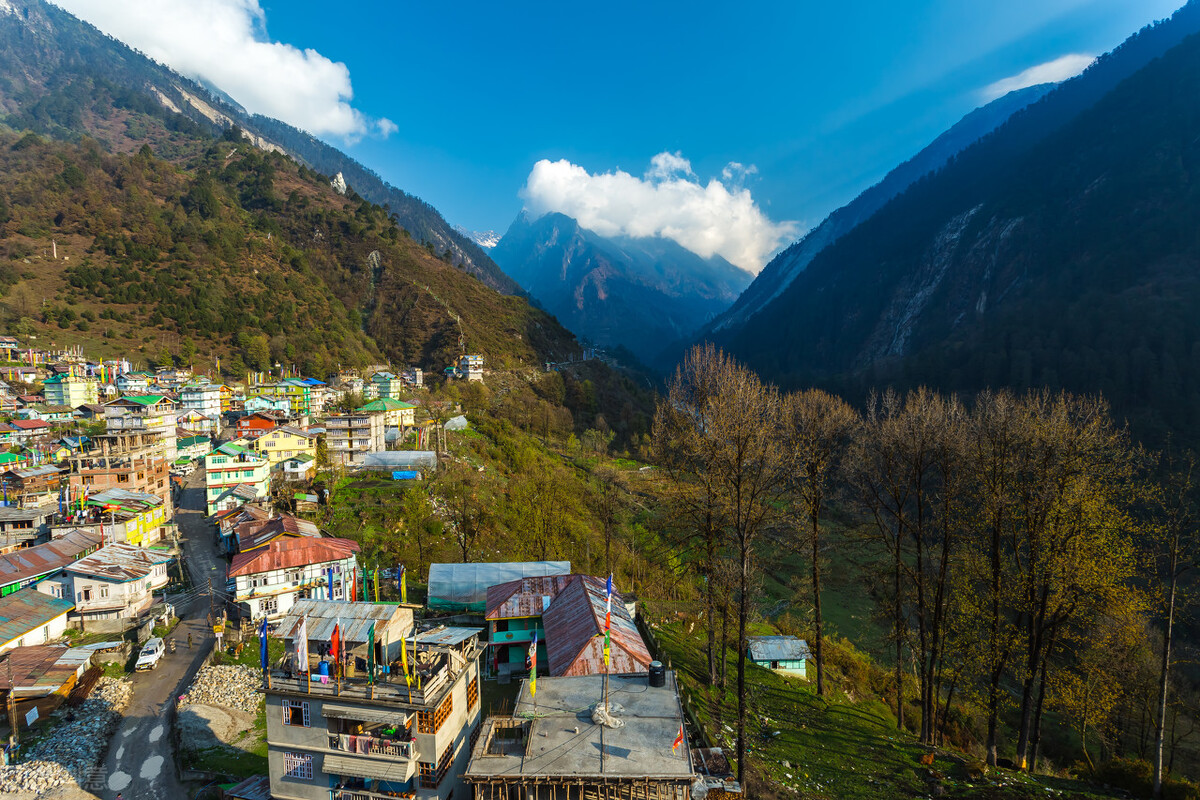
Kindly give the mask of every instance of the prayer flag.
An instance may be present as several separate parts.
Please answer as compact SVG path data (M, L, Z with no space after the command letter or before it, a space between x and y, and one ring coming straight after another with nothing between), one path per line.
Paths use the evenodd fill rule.
M375 675L375 655L374 651L375 645L375 623L372 622L369 629L369 638L367 654L367 666L369 682L374 683Z
M400 593L402 603L407 603L406 594L406 571L404 565L400 564L397 569L398 581L398 586Z
M335 666L335 676L337 673L337 665L339 660L340 630L340 618L338 618L333 631L331 639L331 654L334 660Z
M411 688L412 682L407 659L406 650L406 643L403 635L401 638L401 661L404 674L408 687Z
M677 735L674 740L672 748L672 752L674 753L684 741L684 728L681 722Z
M536 694L537 660L537 634L535 629L529 653L531 663L530 678L530 691L532 697Z
M373 577L375 596L375 601L379 602L380 598L379 581L379 571L378 565L374 571Z
M268 656L267 618L264 616L261 622L259 634L260 636L260 662L262 671L265 675L269 667Z
M299 672L307 673L309 670L308 658L307 615L303 616L296 633L295 647L296 659Z

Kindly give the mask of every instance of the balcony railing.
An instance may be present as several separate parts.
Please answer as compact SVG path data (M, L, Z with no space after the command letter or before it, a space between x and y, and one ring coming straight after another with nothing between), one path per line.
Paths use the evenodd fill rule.
M331 800L395 800L399 798L406 800L414 800L416 794L411 792L383 793L360 789L332 789L331 794Z
M416 757L416 750L412 741L398 741L366 736L357 736L329 734L329 745L330 749L341 752L390 758L398 760L410 761ZM361 741L366 740L365 744Z

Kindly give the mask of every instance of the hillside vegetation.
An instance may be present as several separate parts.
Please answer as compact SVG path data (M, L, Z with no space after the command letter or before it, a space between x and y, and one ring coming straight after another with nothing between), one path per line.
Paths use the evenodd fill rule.
M454 361L461 349L484 353L492 367L533 366L576 350L572 337L552 319L517 297L501 295L437 257L397 226L383 209L355 196L339 196L324 178L280 154L258 151L233 129L225 139L214 140L182 166L159 159L147 144L133 155L111 154L87 138L74 146L29 134L0 136L0 166L7 179L2 191L4 272L0 273L6 321L20 333L63 343L99 340L108 355L140 351L153 360L164 350L182 358L225 356L222 367L232 375L282 362L321 377L341 366L361 366L384 358L438 370Z

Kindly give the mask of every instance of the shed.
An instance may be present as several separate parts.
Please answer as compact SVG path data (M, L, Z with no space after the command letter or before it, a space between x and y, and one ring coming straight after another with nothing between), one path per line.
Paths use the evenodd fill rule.
M571 574L571 565L570 561L537 561L533 562L506 562L431 564L429 570L428 605L431 610L449 611L462 610L483 614L487 608L488 590L491 586L530 577L540 577Z
M806 660L812 657L809 647L806 641L793 636L756 636L748 637L748 654L751 661L758 665L782 673L806 678Z

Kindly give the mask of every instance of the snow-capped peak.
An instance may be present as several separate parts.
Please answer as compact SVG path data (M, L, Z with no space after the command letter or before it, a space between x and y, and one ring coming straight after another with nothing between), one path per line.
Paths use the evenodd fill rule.
M454 229L464 236L470 239L484 249L492 249L500 240L502 235L493 230L485 231L470 231L461 225L457 225Z

